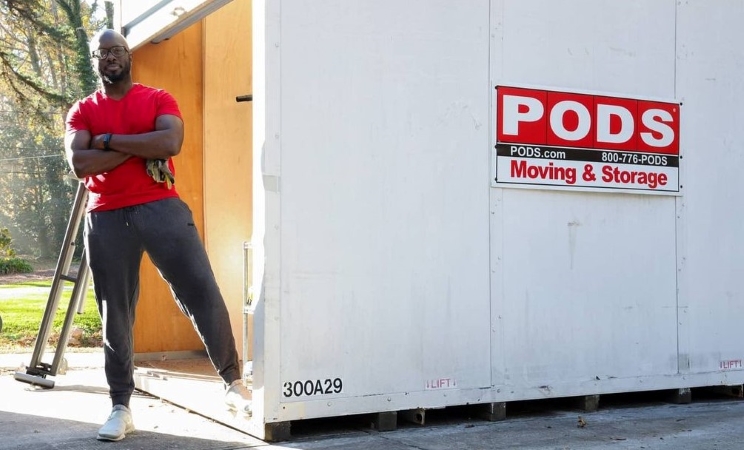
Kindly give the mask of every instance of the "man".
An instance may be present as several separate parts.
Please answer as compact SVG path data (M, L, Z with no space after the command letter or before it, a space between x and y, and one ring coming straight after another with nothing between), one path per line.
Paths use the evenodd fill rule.
M119 441L134 429L129 402L134 389L133 372L133 326L139 286L139 272L143 251L147 253L169 286L179 307L192 321L206 348L211 361L226 386L226 404L236 410L250 415L250 393L242 383L237 353L227 310L188 206L181 201L172 183L175 169L170 158L180 153L183 137L183 124L176 100L165 91L134 83L131 77L132 56L125 38L114 30L105 30L91 40L92 53L102 84L102 89L76 103L67 114L65 144L68 161L77 177L83 178L89 193L84 230L86 251L93 278L96 298L103 325L105 372L113 408L108 420L99 430L98 440Z

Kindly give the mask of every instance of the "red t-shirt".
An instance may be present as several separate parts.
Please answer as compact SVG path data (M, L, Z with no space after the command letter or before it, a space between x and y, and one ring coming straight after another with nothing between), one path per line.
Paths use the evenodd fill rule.
M156 117L163 115L174 115L181 118L181 114L175 99L166 91L149 87L136 83L121 100L110 99L103 91L98 91L79 101L70 109L66 121L66 132L86 130L93 136L108 133L116 135L127 134L140 134L155 131ZM146 160L138 157L131 157L122 164L107 172L92 176L85 177L85 185L89 191L87 211L105 211L178 196L175 186L168 190L166 183L158 183L146 173ZM175 169L171 158L168 165L175 176ZM111 146L115 147L116 137L114 136Z

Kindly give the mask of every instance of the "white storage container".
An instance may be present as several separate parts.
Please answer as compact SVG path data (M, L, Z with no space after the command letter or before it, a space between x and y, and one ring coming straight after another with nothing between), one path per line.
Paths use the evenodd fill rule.
M254 433L263 438L266 425L310 418L529 399L742 383L743 287L741 172L744 162L741 104L744 100L742 2L577 0L551 2L512 0L255 0L254 5L254 343ZM500 182L495 178L504 160L497 156L497 85L670 104L677 107L678 168L669 169L677 184L671 189L627 189L611 183L593 187Z

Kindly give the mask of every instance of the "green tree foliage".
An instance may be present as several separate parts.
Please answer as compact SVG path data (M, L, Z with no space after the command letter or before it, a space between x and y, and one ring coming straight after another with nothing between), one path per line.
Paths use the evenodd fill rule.
M6 227L0 230L0 257L11 257L15 256L15 252L11 245L12 239L9 231Z
M4 125L0 129L0 145L4 160L0 165L0 189L3 199L3 207L0 213L0 224L12 230L12 234L17 237L18 249L24 254L31 254L46 259L54 258L61 247L70 211L73 193L72 188L65 180L68 169L62 150L62 141L61 130L55 135L48 132L42 127L31 125L26 128L14 126L14 116L10 113L0 113L0 119Z
M0 226L8 228L17 239L16 246L20 252L46 258L56 257L63 239L77 182L69 178L63 146L64 116L74 101L96 90L96 76L90 60L88 42L89 36L107 26L107 18L97 1L71 0L0 0L0 200Z
M0 274L17 273L27 273L33 270L30 264L26 261L20 258L17 258L14 248L12 246L12 239L9 230L4 228L0 230Z
M96 87L96 78L89 58L88 35L105 26L105 18L95 19L99 4L95 1L89 5L81 0L0 0L1 33L0 40L0 80L10 92L13 98L28 110L41 114L42 121L47 118L45 114L49 106L67 108L73 101L94 91Z

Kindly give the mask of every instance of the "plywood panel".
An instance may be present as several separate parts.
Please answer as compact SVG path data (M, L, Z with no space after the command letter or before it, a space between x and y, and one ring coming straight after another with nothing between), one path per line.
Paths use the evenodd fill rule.
M185 123L185 138L181 153L175 159L177 174L177 188L182 198L192 209L197 227L203 231L203 168L202 55L202 24L198 23L168 40L156 45L148 44L135 51L133 65L133 79L137 82L168 90L178 100ZM191 323L178 309L166 284L150 261L146 257L141 272L141 290L134 333L136 353L171 351L198 350L204 348Z
M235 0L205 19L204 88L204 191L205 231L207 247L217 279L229 309L233 331L239 348L243 339L242 301L244 280L243 271L243 243L251 239L252 225L252 102L236 102L236 96L252 93L252 77L251 0Z

